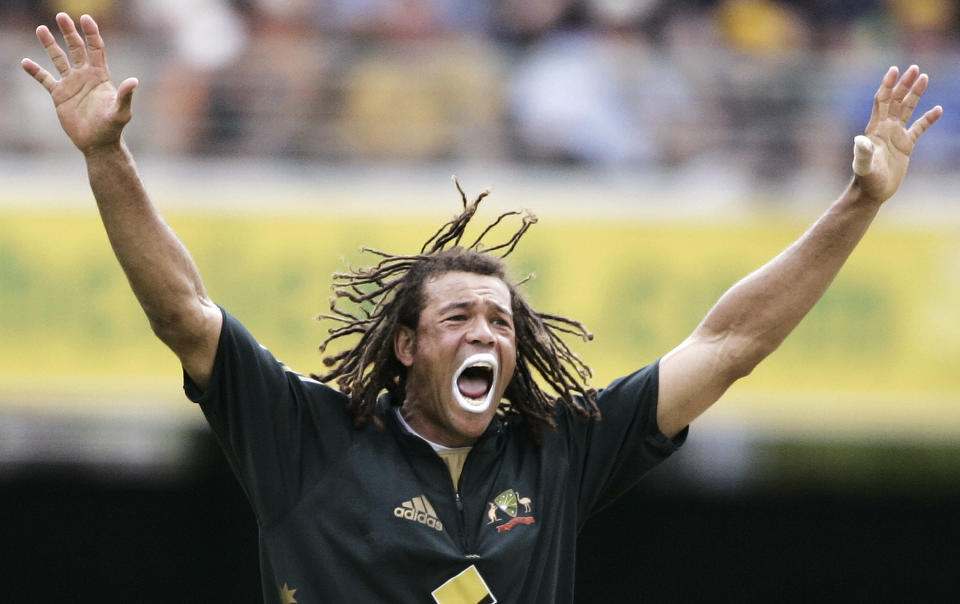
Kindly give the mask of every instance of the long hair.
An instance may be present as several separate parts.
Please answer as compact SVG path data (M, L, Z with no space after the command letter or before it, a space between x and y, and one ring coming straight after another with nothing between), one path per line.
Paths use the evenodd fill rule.
M360 334L360 339L353 347L323 359L324 365L330 368L328 373L312 377L324 382L334 381L348 398L347 409L358 428L376 419L376 401L384 390L401 402L405 395L407 369L394 355L393 338L399 324L416 330L424 300L423 289L428 279L453 271L461 271L496 277L506 284L510 292L517 351L516 368L498 408L498 413L523 419L537 439L541 429L555 427L554 413L558 404L568 406L581 416L599 419L595 389L588 385L592 370L567 346L560 333L574 334L586 341L594 337L581 323L561 316L536 312L517 289L526 279L514 284L508 277L503 258L512 253L521 237L538 219L527 212L511 211L501 214L469 245L461 245L465 229L489 191L484 191L470 204L458 180L454 180L463 202L463 211L444 225L422 245L419 255L393 255L369 248L361 249L382 258L376 265L335 274L329 313L319 314L318 318L337 322L319 348L324 353L330 343L346 336ZM507 241L486 248L481 242L505 218L520 216L520 225ZM537 377L553 392L549 393L540 386ZM352 305L350 310L342 308L344 303Z

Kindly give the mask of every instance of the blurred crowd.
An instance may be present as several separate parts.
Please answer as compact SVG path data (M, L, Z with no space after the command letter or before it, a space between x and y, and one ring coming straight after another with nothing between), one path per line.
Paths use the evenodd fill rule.
M0 43L6 65L0 76L0 152L21 154L42 153L64 145L41 88L17 70L21 56L46 59L32 32L38 23L53 25L54 12L91 13L102 27L115 80L135 74L141 81L128 138L138 154L217 156L265 156L327 162L412 161L483 161L667 169L712 164L745 170L753 178L775 181L808 172L848 170L852 137L864 127L879 79L888 65L916 62L931 75L932 85L921 107L943 104L947 113L917 152L926 156L922 170L952 170L960 161L960 27L956 0L166 0L0 0Z

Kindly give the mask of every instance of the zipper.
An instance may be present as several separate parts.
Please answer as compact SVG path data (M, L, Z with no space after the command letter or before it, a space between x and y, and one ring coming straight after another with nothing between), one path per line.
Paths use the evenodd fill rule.
M468 543L466 531L464 509L463 503L461 499L459 491L455 489L454 494L458 520L458 526L461 537L461 548L464 555L469 557L468 550Z
M466 527L464 507L459 491L459 485L453 485L450 476L449 470L444 462L438 454L424 442L423 444L428 447L432 457L440 468L442 468L442 474L446 482L450 485L454 495L454 501L456 509L457 523L460 536L460 545L462 553L468 557L468 541L466 531Z
M438 453L421 437L406 430L402 426L396 425L403 438L409 438L414 444L414 449L430 453L427 455L432 458L434 462L442 471L443 480L449 484L454 494L454 501L457 512L457 522L460 535L460 545L463 555L467 558L475 558L480 556L470 553L469 542L466 526L464 506L459 491L459 484L454 485L450 479L449 469ZM467 466L470 462L473 451L471 450L467 455L460 477L460 482L462 482Z
M455 500L458 513L458 517L460 532L462 537L461 541L462 549L466 558L480 558L480 556L476 554L467 553L467 542L465 526L464 509L462 501L460 497L459 491L455 491Z
M464 507L460 492L466 480L474 475L470 468L477 463L476 458L478 454L477 449L483 441L491 437L490 433L485 433L478 441L474 443L467 455L462 469L458 483L453 487L459 527L461 535L461 546L463 554L467 558L479 558L480 556L471 550L473 546L468 538L465 517ZM499 427L497 429L498 433L503 428ZM472 492L476 495L476 489ZM475 539L480 538L476 534Z

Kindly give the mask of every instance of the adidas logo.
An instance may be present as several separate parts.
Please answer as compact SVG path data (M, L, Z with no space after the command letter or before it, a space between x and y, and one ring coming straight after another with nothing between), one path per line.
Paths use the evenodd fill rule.
M404 502L393 511L395 517L416 521L438 531L442 531L443 527L442 523L437 516L434 509L428 500L426 496L421 495Z

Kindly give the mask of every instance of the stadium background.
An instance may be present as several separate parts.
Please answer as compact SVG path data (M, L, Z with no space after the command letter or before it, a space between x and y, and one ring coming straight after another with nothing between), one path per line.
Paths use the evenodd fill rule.
M113 2L109 1L0 3L0 175L0 504L5 522L1 576L10 601L256 602L256 525L196 409L183 400L175 358L154 340L109 250L86 187L82 161L61 134L43 90L18 70L21 56L43 57L32 31L59 10L89 11L101 21L115 78L140 77L129 138L151 195L191 250L211 292L280 357L302 372L320 369L317 347L326 327L311 318L326 307L330 273L365 260L360 245L401 252L418 246L460 203L449 176L455 172L471 195L491 185L485 216L520 205L541 217L512 259L517 278L536 273L525 289L536 306L583 319L597 339L576 347L596 371L596 385L655 359L683 339L725 288L791 242L840 191L847 177L852 136L865 123L877 79L887 65L919 62L934 82L922 105L943 104L948 113L922 142L906 185L885 211L823 301L777 352L694 425L689 445L590 525L581 542L577 601L942 601L955 591L960 504L960 221L955 198L960 97L956 3L939 1L776 2L760 0L692 1L302 1Z

